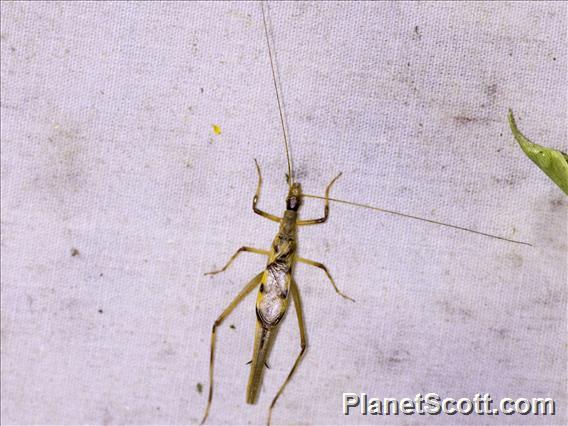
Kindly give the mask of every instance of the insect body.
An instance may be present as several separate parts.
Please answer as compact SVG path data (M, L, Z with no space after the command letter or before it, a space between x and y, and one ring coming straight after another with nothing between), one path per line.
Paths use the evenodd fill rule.
M261 2L263 20L274 85L282 127L287 158L289 191L286 200L286 210L281 218L257 208L262 182L260 167L255 160L258 176L258 182L252 205L254 212L272 221L279 223L280 227L269 250L264 250L245 246L238 249L222 269L205 274L212 275L225 271L240 253L247 252L263 255L268 258L266 268L252 279L240 292L215 321L212 328L209 376L210 381L207 405L201 424L207 420L211 408L213 393L214 360L216 341L216 329L240 302L254 289L259 285L259 290L256 302L256 327L252 360L246 394L246 402L253 405L257 400L267 356L276 330L285 314L291 297L295 306L300 335L300 351L288 375L270 404L268 416L269 425L274 406L293 375L306 349L307 343L300 297L297 285L293 277L293 272L296 261L320 268L326 275L337 293L344 298L354 301L339 290L327 268L321 263L297 256L297 227L325 223L329 215L329 202L332 201L414 219L515 243L531 245L527 243L493 235L458 226L358 203L330 198L329 193L332 186L341 175L336 176L328 185L323 196L304 194L299 183L294 181L285 122L276 77L264 6ZM304 199L309 198L324 199L324 216L316 219L300 220L297 215Z
M262 181L260 168L257 162L258 184L253 201L254 212L272 221L279 222L280 228L269 250L263 250L250 247L242 247L233 255L222 269L208 273L207 275L217 274L226 270L240 253L245 252L257 253L268 257L266 268L252 279L217 319L213 326L211 339L210 384L208 401L202 424L207 420L212 400L213 388L214 357L216 329L240 301L258 285L259 290L256 302L256 313L257 319L253 355L246 395L246 402L253 405L257 399L268 352L276 328L285 314L291 297L295 305L300 333L301 349L290 372L271 403L268 416L268 424L270 424L272 410L285 387L294 373L305 351L307 343L299 293L293 276L294 262L300 262L323 269L338 294L347 299L354 301L339 290L325 266L318 262L298 257L296 252L297 242L297 227L324 223L329 215L329 192L334 182L339 178L341 173L329 183L325 192L324 216L316 219L298 220L298 212L302 204L303 196L300 183L290 181L289 191L286 200L286 207L282 219L261 210L257 207Z

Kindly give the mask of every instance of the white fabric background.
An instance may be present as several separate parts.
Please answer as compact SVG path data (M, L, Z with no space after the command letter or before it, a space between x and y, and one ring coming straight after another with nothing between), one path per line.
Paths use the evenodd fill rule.
M273 412L275 424L566 424L566 197L520 152L505 121L508 106L514 108L520 129L533 141L566 150L566 3L285 3L269 4L296 174L308 193L320 193L338 171L345 172L333 191L333 196L419 215L534 243L532 248L336 204L327 224L300 230L301 255L327 263L340 288L358 301L354 304L337 297L321 271L300 265L297 269L310 345L303 363ZM1 24L2 108L2 424L196 424L206 403L210 329L214 319L265 262L261 256L245 254L223 275L207 278L202 273L221 266L241 244L267 248L278 227L251 212L256 179L253 158L260 160L265 180L260 206L276 214L284 209L286 163L258 3L80 3L2 2ZM255 316L251 295L219 329L217 385L209 424L262 424L271 400L300 348L293 307L279 333L257 406L244 403ZM341 396L344 391L365 392L374 397L412 397L419 392L458 398L486 392L495 397L554 397L557 401L557 417L406 416L382 418L341 415ZM322 202L307 200L303 218L322 213ZM220 125L223 134L214 135L211 124Z

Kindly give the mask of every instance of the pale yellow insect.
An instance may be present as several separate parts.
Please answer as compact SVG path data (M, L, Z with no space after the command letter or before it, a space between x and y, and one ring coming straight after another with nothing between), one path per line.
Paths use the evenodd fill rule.
M297 256L297 227L325 223L329 216L329 201L333 201L406 217L515 243L529 245L528 243L488 234L462 227L362 204L328 197L331 187L341 175L341 172L329 183L325 191L325 196L319 196L302 193L301 184L295 181L289 151L288 139L273 58L273 54L266 19L265 6L262 2L262 15L271 68L282 128L287 159L289 188L286 200L286 208L281 218L257 208L262 182L260 166L255 160L258 176L258 182L252 205L254 212L281 225L269 250L243 246L236 251L222 269L205 274L212 275L225 271L241 252L249 252L267 256L266 268L251 280L225 309L212 325L208 399L201 425L207 420L211 407L213 396L214 360L216 339L216 329L241 301L256 287L260 286L256 302L256 328L251 366L246 394L246 403L255 404L258 396L267 355L276 330L285 314L291 297L295 306L300 335L300 351L288 375L271 402L268 413L267 424L270 424L274 406L295 372L307 346L306 335L299 291L293 276L295 263L299 262L320 268L325 274L337 293L347 300L355 301L339 290L326 266L321 263ZM324 199L324 215L318 219L300 220L297 216L304 197Z

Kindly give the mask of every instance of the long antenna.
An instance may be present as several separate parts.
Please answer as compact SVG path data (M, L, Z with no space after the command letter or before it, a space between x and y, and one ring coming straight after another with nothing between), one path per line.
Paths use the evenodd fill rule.
M486 233L455 225L445 223L429 219L419 217L407 214L371 206L369 205L352 202L327 197L307 194L303 194L303 197L327 200L345 204L369 209L377 211L400 216L408 218L422 221L438 225L469 232L476 234L501 240L518 244L526 245L532 247L532 244L526 242L514 240Z
M291 160L288 139L283 111L279 89L278 87L275 69L273 57L273 51L271 46L267 23L265 8L265 2L262 0L261 5L266 41L269 53L271 67L274 86L277 100L284 139L288 168L288 183L291 188L294 179L293 176Z

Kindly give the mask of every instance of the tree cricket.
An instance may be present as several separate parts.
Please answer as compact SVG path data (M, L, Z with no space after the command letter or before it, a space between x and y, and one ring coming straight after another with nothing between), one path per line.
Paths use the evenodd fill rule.
M259 287L256 303L256 327L251 365L246 394L246 403L256 404L260 388L268 351L274 337L275 332L286 312L291 298L295 306L300 336L300 350L290 371L274 397L268 409L267 425L270 425L273 410L279 398L294 374L307 348L307 342L300 296L297 284L293 276L296 261L321 269L338 295L352 302L356 301L340 291L325 264L297 256L297 227L324 224L329 219L329 205L331 201L405 217L501 240L514 243L527 245L531 244L462 227L368 205L338 199L330 197L331 188L341 175L341 172L331 180L325 190L324 196L304 194L300 183L295 180L289 146L289 140L275 64L273 48L267 22L268 11L265 3L261 2L264 31L282 130L288 170L287 176L288 188L285 211L281 217L263 211L258 206L262 183L262 175L259 163L255 160L258 179L252 205L254 213L279 224L279 229L270 248L266 250L245 246L239 248L222 268L205 274L212 275L226 271L236 258L243 252L254 253L268 257L265 269L252 278L236 297L222 312L213 324L210 345L209 387L208 400L201 423L205 423L209 415L213 397L215 348L216 344L216 330L239 303L255 288ZM304 220L299 220L299 211L305 197L324 200L324 212L322 217Z

